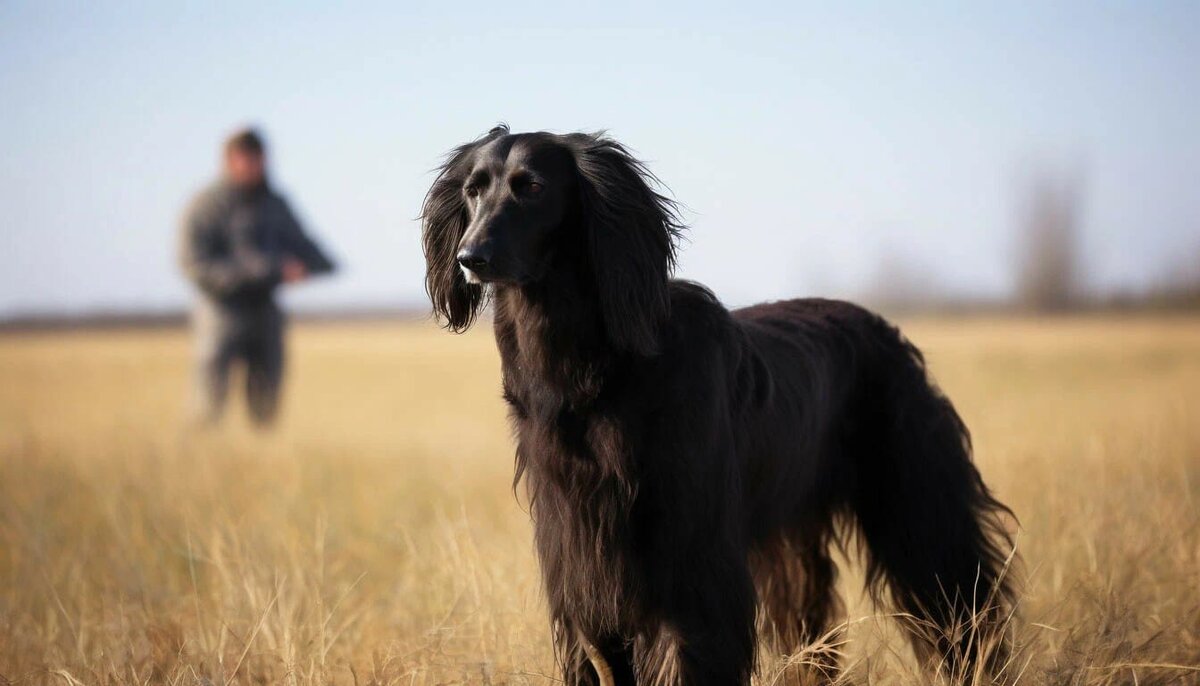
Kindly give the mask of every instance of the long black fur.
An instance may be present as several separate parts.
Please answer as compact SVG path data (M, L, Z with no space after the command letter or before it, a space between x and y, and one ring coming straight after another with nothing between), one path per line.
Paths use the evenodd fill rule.
M572 208L548 245L549 267L534 281L485 285L467 283L454 261L472 215L461 191L478 151L511 135L503 126L450 153L425 201L423 213L428 290L435 310L456 332L470 326L489 291L495 302L494 327L503 367L503 389L517 433L516 480L528 488L556 649L567 685L598 683L579 640L583 635L603 652L619 684L747 684L760 639L786 653L802 648L841 620L830 545L858 540L865 556L871 596L905 612L918 653L951 668L975 663L982 643L1003 649L1000 625L1013 603L1013 588L1003 572L1012 543L1000 523L1007 509L991 495L972 462L968 432L952 405L929 379L921 353L884 319L850 303L817 299L790 300L729 311L702 285L670 279L680 224L673 202L654 190L655 179L621 144L601 134L533 135L571 152L576 178L552 180L573 189Z

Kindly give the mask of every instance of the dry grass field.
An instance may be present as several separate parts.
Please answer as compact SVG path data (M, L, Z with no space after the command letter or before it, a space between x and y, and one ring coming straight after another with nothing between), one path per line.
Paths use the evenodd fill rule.
M284 422L273 435L256 435L235 410L222 430L197 434L185 425L189 358L187 334L176 330L4 334L0 339L0 684L304 684L550 684L556 682L526 512L511 490L512 450L499 392L498 359L487 327L456 338L425 324L313 324L295 328ZM1001 681L1022 684L1127 684L1200 683L1200 318L1129 318L915 320L905 330L928 354L932 370L972 427L984 477L1019 516L1026 591L1014 630L1021 646ZM853 564L846 564L842 587L851 613L843 679L856 684L914 683L922 679L889 621L863 598ZM767 656L757 684L782 683L779 656Z

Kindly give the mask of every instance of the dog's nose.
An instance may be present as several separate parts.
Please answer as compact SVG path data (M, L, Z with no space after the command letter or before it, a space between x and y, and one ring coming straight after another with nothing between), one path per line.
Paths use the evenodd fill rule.
M485 271L490 264L491 260L490 252L478 249L468 248L460 251L457 256L457 262L463 267L473 272L477 272Z

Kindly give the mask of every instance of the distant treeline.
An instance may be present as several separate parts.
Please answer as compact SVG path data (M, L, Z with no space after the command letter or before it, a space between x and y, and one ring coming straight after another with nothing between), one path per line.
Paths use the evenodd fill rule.
M1162 265L1155 284L1140 290L1105 290L1089 283L1087 267L1082 258L1080 221L1084 186L1081 173L1042 169L1031 171L1019 190L1014 238L1013 287L1009 295L991 300L965 298L940 282L934 269L908 262L896 255L884 254L873 285L862 298L887 311L989 312L1052 313L1150 310L1155 311L1183 311L1200 309L1200 242L1192 255L1176 255L1174 263Z
M129 311L97 311L81 313L35 313L0 316L0 332L69 330L76 329L112 329L181 328L187 325L189 316L186 309L147 312ZM403 321L415 321L429 317L428 309L416 306L382 306L360 307L301 309L288 315L293 321L312 322Z

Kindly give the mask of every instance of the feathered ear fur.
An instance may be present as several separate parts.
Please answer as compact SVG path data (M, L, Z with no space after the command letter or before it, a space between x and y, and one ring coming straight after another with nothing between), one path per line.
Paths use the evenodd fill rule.
M458 248L470 220L462 196L462 188L472 155L479 147L497 137L508 133L508 127L501 124L476 141L455 148L447 157L424 200L421 216L423 227L423 246L426 262L426 289L433 306L434 313L445 320L447 328L459 333L470 327L487 298L482 285L468 283L456 261Z
M610 343L621 350L640 355L652 355L658 351L660 332L670 313L668 282L675 265L675 243L683 229L675 202L655 191L652 185L661 185L653 174L622 145L601 133L592 135L574 134L566 137L571 145L580 177L582 217L585 225L590 264L598 291L605 328Z

